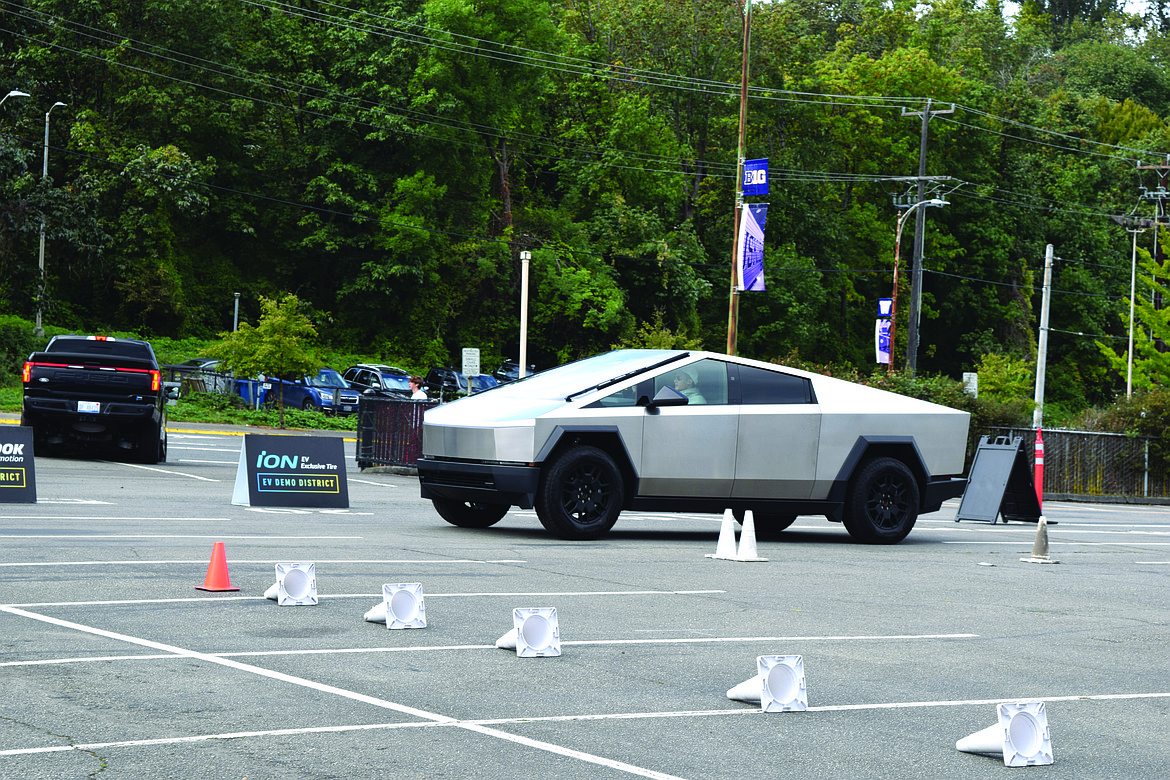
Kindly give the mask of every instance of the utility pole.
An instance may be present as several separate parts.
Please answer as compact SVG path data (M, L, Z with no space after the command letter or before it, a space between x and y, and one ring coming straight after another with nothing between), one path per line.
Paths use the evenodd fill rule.
M739 230L743 206L743 183L746 148L747 99L748 91L751 0L744 0L743 5L744 20L743 27L743 43L741 77L741 92L737 160L736 202L734 211L729 314L726 353L731 356L736 354L740 280L738 276L739 242Z
M1046 370L1046 364L1050 308L1052 268L1054 257L1054 248L1052 244L1046 244L1045 263L1040 324L1038 343L1037 369L1034 396L1033 428L1041 429L1043 417Z
M923 242L924 238L925 214L923 209L918 209L915 220L915 235L911 277L911 308L908 325L907 336L906 371L911 377L915 376L919 336L919 324L921 308ZM932 100L928 98L924 109L916 112L902 111L902 116L922 116L918 173L918 186L916 202L925 201L927 139L929 121L932 115L951 114L955 111L953 103L949 109L942 110L932 109Z
M1155 205L1153 258L1160 267L1165 259L1159 240L1159 226L1170 224L1170 217L1168 217L1167 203L1170 199L1170 193L1167 189L1167 180L1170 173L1170 156L1168 154L1161 165L1143 166L1138 166L1138 170L1149 170L1156 171L1158 176L1158 187L1152 191L1142 187L1142 199L1153 201ZM1152 301L1154 308L1159 310L1165 307L1161 293L1155 288ZM1163 340L1157 338L1155 345L1159 352L1165 352L1167 348Z

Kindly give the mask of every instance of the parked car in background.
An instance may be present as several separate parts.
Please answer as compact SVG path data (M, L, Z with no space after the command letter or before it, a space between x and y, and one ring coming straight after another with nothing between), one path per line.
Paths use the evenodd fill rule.
M470 377L461 373L450 367L434 367L428 373L424 379L423 383L432 398L437 397L443 400L450 400L462 396L479 393L501 384L494 376L481 374Z
M332 368L322 368L316 374L282 379L268 377L261 383L260 403L275 406L283 393L283 403L285 407L320 411L326 414L349 415L358 411L358 391L350 387L341 374Z
M520 366L519 362L512 360L506 360L492 372L492 376L502 384L520 379ZM535 373L535 365L529 364L527 368L526 375L530 376Z
M411 393L409 386L410 372L398 367L382 364L357 364L346 369L343 373L343 377L356 392L360 393L370 390L380 393L409 398Z
M512 506L533 509L546 530L564 539L597 539L608 532L624 509L660 512L753 512L756 526L774 532L785 529L800 515L821 515L842 524L853 538L864 543L894 544L909 534L919 514L937 511L944 500L961 495L967 483L962 474L970 415L959 410L809 372L758 361L707 352L668 350L619 350L572 363L428 411L423 422L423 456L417 463L421 491L447 523L481 529L499 522Z

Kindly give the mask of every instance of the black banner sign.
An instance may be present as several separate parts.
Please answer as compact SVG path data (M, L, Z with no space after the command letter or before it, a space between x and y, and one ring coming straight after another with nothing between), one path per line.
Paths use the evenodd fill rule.
M329 437L246 434L238 468L232 503L238 505L282 507L314 507L345 508L349 506L343 443L340 438Z
M36 494L33 443L33 428L27 427L1 425L0 430L0 503L37 503Z

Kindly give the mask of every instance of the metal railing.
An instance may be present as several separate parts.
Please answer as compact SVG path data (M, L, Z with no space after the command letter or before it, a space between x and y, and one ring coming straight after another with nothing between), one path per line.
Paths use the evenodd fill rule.
M1041 429L1044 448L1044 495L1049 496L1086 497L1121 497L1137 499L1170 499L1170 479L1165 468L1152 468L1149 454L1150 438L1121 434L1052 429ZM1031 465L1035 465L1034 450L1035 428L991 428L986 432L992 436L1023 437Z
M423 416L426 411L439 405L438 400L415 400L364 393L359 398L356 458L359 468L374 466L415 466L422 452L422 426Z

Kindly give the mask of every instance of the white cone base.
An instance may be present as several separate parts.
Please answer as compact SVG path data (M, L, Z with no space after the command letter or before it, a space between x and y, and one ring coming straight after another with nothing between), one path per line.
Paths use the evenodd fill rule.
M1054 761L1044 702L998 704L999 722L957 741L956 749L963 752L986 754L1002 754L1005 766L1049 765Z
M421 583L404 583L402 584L384 584L383 589L383 600L387 629L395 629L426 628L425 603Z
M265 592L265 597L276 600L280 606L295 606L318 605L318 599L315 577L315 563L310 563L275 564L277 582Z
M763 682L759 676L755 676L738 684L727 691L727 698L734 700L755 704L760 704L762 695Z
M513 610L514 628L516 639L516 652L519 657L555 657L561 655L560 638L556 608L517 608Z
M808 711L807 693L802 655L791 656L761 656L757 658L758 674L761 684L761 708L766 712Z

